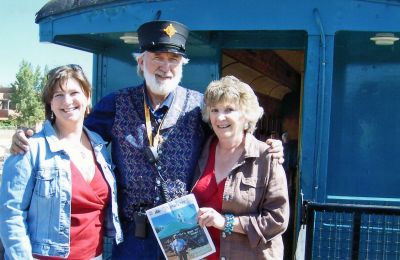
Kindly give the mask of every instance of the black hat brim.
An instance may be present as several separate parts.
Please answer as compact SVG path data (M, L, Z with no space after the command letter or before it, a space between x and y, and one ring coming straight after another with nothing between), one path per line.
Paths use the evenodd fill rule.
M180 49L173 46L169 46L161 45L159 46L152 46L152 48L147 48L144 50L142 50L142 52L147 51L155 53L165 53L165 52L169 53L173 53L178 54L182 56L186 57L186 55L185 50Z

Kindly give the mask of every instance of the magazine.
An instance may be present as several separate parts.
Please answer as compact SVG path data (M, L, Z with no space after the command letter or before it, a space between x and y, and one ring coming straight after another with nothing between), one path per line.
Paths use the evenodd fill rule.
M196 220L198 209L198 204L193 194L189 194L146 211L146 213L154 233L166 259L180 260L181 259L201 259L215 252L215 247L208 232L207 228L199 226Z

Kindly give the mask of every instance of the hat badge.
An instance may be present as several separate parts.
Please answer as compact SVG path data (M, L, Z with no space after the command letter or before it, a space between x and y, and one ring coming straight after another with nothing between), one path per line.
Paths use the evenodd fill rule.
M177 31L176 30L172 24L170 24L164 29L163 30L170 38L174 35L175 35Z

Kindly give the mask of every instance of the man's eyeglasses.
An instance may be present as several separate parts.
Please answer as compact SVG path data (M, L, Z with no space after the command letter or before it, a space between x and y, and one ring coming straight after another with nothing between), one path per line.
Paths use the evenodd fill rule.
M155 58L151 59L151 60L154 65L161 66L168 66L170 68L174 68L178 66L181 62L181 59L161 60L163 59L161 59Z

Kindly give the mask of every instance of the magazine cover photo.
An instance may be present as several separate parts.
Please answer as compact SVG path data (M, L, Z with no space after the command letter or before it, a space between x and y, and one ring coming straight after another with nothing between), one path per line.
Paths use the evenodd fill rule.
M196 218L198 210L198 205L192 193L183 197L151 209L146 212L154 232L166 258L174 260L175 259L200 259L216 251L213 243L206 228L201 228L197 223Z

